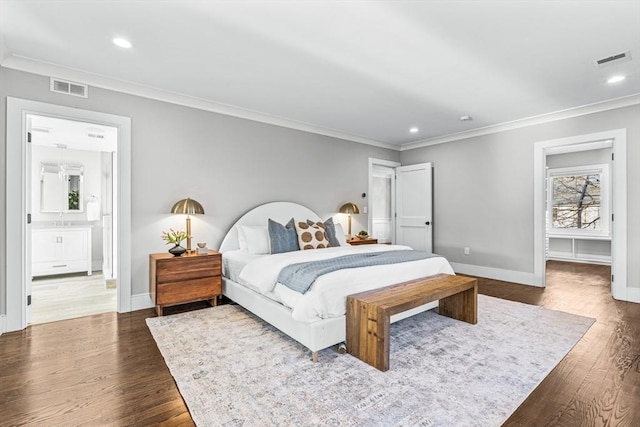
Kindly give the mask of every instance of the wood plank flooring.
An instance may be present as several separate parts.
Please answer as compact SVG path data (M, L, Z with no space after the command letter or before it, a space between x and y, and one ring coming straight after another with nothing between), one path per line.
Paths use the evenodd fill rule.
M190 415L144 321L146 317L156 316L153 308L126 314L108 313L32 326L23 331L0 335L0 426L27 425L33 426L110 425L193 425ZM640 426L640 305L615 301L609 296L609 267L552 262L548 265L548 287L543 289L484 279L479 280L480 293L598 318L584 337L506 422L505 426ZM177 307L166 312L181 310Z
M86 316L96 314L117 311L117 288L106 288L105 280L101 272L95 272L90 277L85 274L72 274L35 278L32 283L32 312L31 325Z

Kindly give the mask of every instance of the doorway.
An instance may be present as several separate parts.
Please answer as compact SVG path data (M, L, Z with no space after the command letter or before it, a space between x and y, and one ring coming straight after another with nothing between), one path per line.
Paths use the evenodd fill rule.
M29 148L27 162L28 187L31 218L31 250L27 252L27 266L31 266L31 274L27 276L27 295L31 295L31 305L27 307L27 324L36 324L107 312L116 311L117 299L117 278L112 268L116 255L113 243L114 218L113 211L117 197L115 183L117 179L114 163L117 158L118 128L111 126L32 114L27 114Z
M378 239L378 243L390 243L392 244L396 242L395 235L396 198L395 187L395 168L401 166L401 163L386 160L369 158L369 166L368 171L369 175L368 194L368 226L369 234L374 238Z
M627 270L626 211L626 130L622 129L534 143L534 285L545 287L546 280L546 266L549 250L548 222L551 215L547 215L547 207L550 198L547 177L550 165L554 165L550 156L571 153L576 153L606 149L611 149L611 173L609 173L610 183L608 187L611 199L611 211L606 213L606 217L602 223L611 227L606 233L600 229L600 236L589 236L594 240L601 240L597 244L602 246L602 239L607 232L610 236L611 282L611 294L616 299L627 300ZM559 233L561 240L571 239L573 247L572 251L575 255L575 243L571 232L564 236ZM558 176L568 175L559 171ZM582 234L578 240L586 240ZM598 171L603 172L601 166Z
M409 246L416 250L432 252L433 248L432 207L432 163L426 163L403 166L396 162L369 158L369 202L368 207L369 213L368 226L372 236L377 239L379 243L392 243Z
M29 116L40 116L113 127L117 129L117 151L113 157L114 176L119 179L113 181L114 189L112 231L114 252L112 270L117 280L117 312L131 312L131 204L130 200L131 164L130 148L131 144L131 122L130 118L80 109L8 97L7 102L7 173L6 203L12 207L7 210L5 244L13 249L5 252L6 278L6 331L14 331L26 328L28 324L28 314L30 302L31 265L28 261L31 250L31 222L32 218L30 184L31 177L29 160L31 145L29 141Z
M370 177L370 187L369 191L371 207L370 208L369 230L372 237L378 240L378 243L393 243L395 239L395 167L393 167L377 164L373 164L371 168Z

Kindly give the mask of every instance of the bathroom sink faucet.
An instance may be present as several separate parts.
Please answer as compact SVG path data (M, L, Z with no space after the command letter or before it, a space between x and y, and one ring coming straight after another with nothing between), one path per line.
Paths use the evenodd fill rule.
M59 212L60 226L64 226L63 210ZM57 226L57 221L58 220L54 221L54 226Z

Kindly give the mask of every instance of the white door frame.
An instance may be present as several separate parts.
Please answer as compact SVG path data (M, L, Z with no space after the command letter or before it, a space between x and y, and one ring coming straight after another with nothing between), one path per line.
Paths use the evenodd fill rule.
M118 128L118 147L117 151L118 179L117 185L118 203L114 215L119 227L114 240L117 248L117 312L131 312L131 193L130 189L131 177L131 118L15 98L7 97L6 182L6 226L5 247L12 249L6 251L6 331L14 331L24 329L27 325L26 293L27 281L27 212L27 199L30 195L27 186L26 166L27 158L26 122L27 114L55 117L64 119L102 124Z
M372 215L373 201L371 196L373 187L373 171L374 165L383 166L393 168L400 167L402 163L398 162L374 158L369 158L368 175L368 195L369 195L367 203L368 211L368 230L373 231L373 220ZM395 179L391 189L391 216L392 220L391 229L391 243L395 243L396 240L395 235L395 225L396 221L395 214L396 210L395 197Z
M614 218L612 225L612 274L615 278L612 282L612 296L619 300L629 300L627 293L627 153L626 146L627 142L626 129L617 129L608 131L538 142L534 143L534 285L544 287L545 283L546 261L545 256L546 228L545 224L546 210L546 187L545 183L547 151L562 147L573 148L581 144L590 143L598 141L611 140L613 144L612 151L614 155L612 179L612 214Z

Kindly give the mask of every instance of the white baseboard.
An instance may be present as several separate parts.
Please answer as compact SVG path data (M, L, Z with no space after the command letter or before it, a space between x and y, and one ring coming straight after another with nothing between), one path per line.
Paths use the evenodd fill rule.
M131 296L131 311L134 311L144 309L151 308L155 306L152 296L149 292L144 294L137 294Z
M0 335L2 335L5 331L6 333L6 315L4 314L0 314Z
M451 264L455 272L458 273L497 280L505 281L532 286L536 286L533 273L500 269L488 267L466 264L451 262Z
M591 255L579 257L574 257L569 254L567 254L560 252L553 252L549 251L547 258L549 260L553 260L567 262L584 263L606 265L611 265L612 261L611 256L603 256Z
M627 290L627 301L636 303L640 303L640 288L634 288L628 287Z

